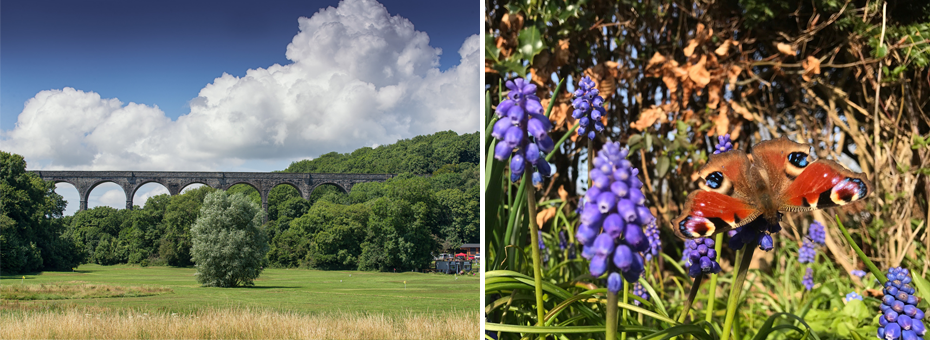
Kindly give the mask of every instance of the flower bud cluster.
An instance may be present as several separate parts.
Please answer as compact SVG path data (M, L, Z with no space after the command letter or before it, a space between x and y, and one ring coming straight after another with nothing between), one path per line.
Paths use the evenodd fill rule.
M554 142L547 132L553 127L548 119L543 114L543 108L539 99L535 94L537 87L521 78L506 82L506 86L509 90L508 99L501 102L495 110L500 119L493 125L492 136L499 140L494 151L494 156L497 160L504 161L510 156L511 181L517 181L529 167L535 167L532 177L534 185L541 183L543 176L549 177L552 169L541 153L547 153L553 150Z
M645 231L649 244L649 248L644 254L646 262L657 256L661 251L661 241L658 227L654 221L646 225Z
M640 282L637 282L633 284L632 289L632 294L641 298L648 301L650 297L648 293ZM634 304L637 306L641 306L641 302L638 300L634 300Z
M580 215L581 222L576 233L576 238L585 246L581 255L590 261L589 269L591 276L598 277L608 272L615 273L619 270L626 282L636 282L644 270L643 259L640 253L649 250L649 241L643 230L644 226L654 221L655 217L645 205L645 197L641 190L642 184L637 177L638 171L626 158L629 150L621 149L619 142L607 142L594 160L594 166L589 175L589 179L593 184L585 194L583 208ZM612 279L608 276L608 289L615 293L620 288L619 284L610 284ZM618 280L619 276L610 275Z
M902 339L922 339L926 333L926 328L922 321L925 315L923 311L917 308L918 299L915 295L915 289L910 285L911 278L907 269L896 267L888 270L886 275L888 280L884 285L882 303L880 307L883 314L879 319L878 338L887 340Z
M686 263L691 277L697 277L705 273L719 273L721 268L716 260L717 256L714 239L708 238L699 238L692 240L688 240L685 245Z
M845 302L849 303L847 302L854 300L858 300L863 301L863 297L856 292L855 291L847 294L845 298Z
M577 130L578 136L582 136L586 135L589 139L594 139L597 132L601 132L605 128L601 119L605 114L605 110L603 106L604 99L598 95L599 92L594 81L590 77L586 76L579 82L577 89L573 93L574 98L572 104L574 109L572 117L579 120L579 126Z
M813 242L821 246L825 246L826 233L824 225L817 221L815 221L810 225L808 233L809 236Z
M808 267L804 276L803 275L802 283L806 289L806 290L811 291L814 285L813 278L813 269L810 267Z
M809 238L804 238L802 245L799 250L799 254L798 261L801 263L813 263L816 255L816 251L813 244Z

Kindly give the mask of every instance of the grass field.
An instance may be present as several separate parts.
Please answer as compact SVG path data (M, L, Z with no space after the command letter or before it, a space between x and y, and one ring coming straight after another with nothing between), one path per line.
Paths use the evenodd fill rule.
M393 338L405 333L405 338L473 338L478 333L479 277L415 273L384 273L349 271L321 271L298 269L266 269L251 288L203 288L195 281L193 268L83 265L73 272L45 272L35 275L0 276L0 323L7 325L0 338L117 338L124 337L167 338L289 338L312 337L335 338ZM115 290L131 287L146 287L161 291L155 296L86 297L108 291L108 286ZM11 299L14 292L20 296L34 291L40 298L48 290L59 292L54 300ZM100 334L102 330L116 323L132 329L127 333ZM363 331L362 322L381 332ZM233 325L244 324L239 328L216 328L224 324ZM411 334L409 330L422 328L423 332ZM86 292L71 296L60 292ZM357 324L353 327L335 326L340 324ZM92 286L94 289L82 289L78 286ZM259 324L249 321L262 320Z

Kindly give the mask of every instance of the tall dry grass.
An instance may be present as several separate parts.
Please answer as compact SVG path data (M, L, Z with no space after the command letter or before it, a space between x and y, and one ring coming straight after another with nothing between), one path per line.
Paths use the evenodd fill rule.
M265 310L233 309L210 309L188 314L143 312L135 310L105 311L90 309L69 309L62 311L50 311L7 313L0 314L0 339L344 339L467 339L476 338L479 332L479 316L469 312L443 312L435 314L419 314L409 313L398 316L372 315L345 313L311 315Z

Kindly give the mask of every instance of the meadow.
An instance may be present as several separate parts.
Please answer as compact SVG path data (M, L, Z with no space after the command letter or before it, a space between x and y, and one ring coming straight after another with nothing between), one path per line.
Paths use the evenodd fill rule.
M479 306L479 277L415 273L391 273L348 271L322 271L298 269L266 269L251 288L202 288L194 278L195 268L82 265L72 272L45 272L35 275L0 276L0 323L5 325L0 338L323 338L470 338L478 330L478 320L472 312ZM40 295L43 286L47 290L85 292L72 298L59 294L53 299L30 299L27 294L31 290ZM137 288L150 294L111 295L110 290ZM87 290L62 288L94 286L96 293Z

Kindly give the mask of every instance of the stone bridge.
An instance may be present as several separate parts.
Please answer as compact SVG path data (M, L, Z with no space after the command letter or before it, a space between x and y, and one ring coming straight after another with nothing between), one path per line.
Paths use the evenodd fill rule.
M143 185L149 183L158 183L167 188L170 195L176 195L186 186L197 183L218 189L225 190L236 184L247 184L256 189L260 194L263 209L267 214L268 196L272 188L282 184L289 185L297 189L304 199L309 199L312 192L318 185L329 184L337 186L345 193L349 193L354 185L363 182L383 182L397 175L391 174L342 174L320 173L274 173L252 172L178 172L156 171L31 171L44 180L69 183L77 189L80 199L80 210L87 210L87 202L90 192L98 185L109 182L122 186L126 196L126 209L132 209L133 204L132 200L137 190Z

